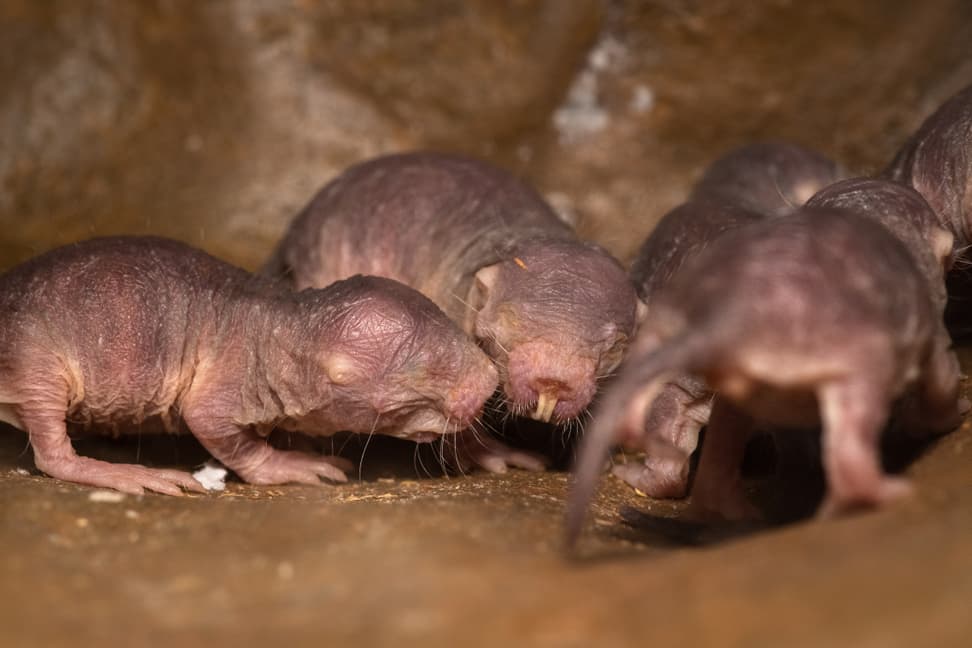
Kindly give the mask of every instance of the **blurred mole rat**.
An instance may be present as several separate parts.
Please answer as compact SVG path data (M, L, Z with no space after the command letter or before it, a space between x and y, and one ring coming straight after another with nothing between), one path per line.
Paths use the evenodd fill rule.
M956 268L948 278L948 289L953 298L946 313L946 322L954 337L968 339L972 333L972 276L967 252L972 245L972 85L952 97L936 110L906 142L884 173L888 177L912 186L927 200L937 214L940 223L955 236Z
M958 365L941 321L941 312L929 295L929 278L922 273L911 251L877 219L834 207L808 206L789 216L757 222L726 233L690 262L651 305L651 312L615 383L603 399L583 441L568 506L568 539L576 540L607 451L616 441L655 443L660 453L683 454L664 439L643 439L645 415L662 386L685 373L701 376L716 394L693 488L692 505L696 512L737 520L755 514L742 489L738 463L754 422L789 428L823 424L823 457L829 492L821 511L829 515L858 506L878 505L908 492L906 481L883 474L877 446L893 402L912 389L920 412L915 418L927 431L945 432L960 422ZM642 348L642 337L661 341Z
M478 414L499 380L490 360L432 302L417 292L390 279L356 276L324 289L295 293L176 241L151 237L113 237L66 246L39 256L0 275L0 419L28 433L37 468L55 478L137 494L146 489L178 496L181 489L204 490L188 472L100 461L76 455L67 432L67 423L126 431L118 426L158 416L170 431L180 417L203 446L245 481L258 484L318 483L320 477L343 482L350 463L341 458L274 449L265 438L275 428L322 436L337 432L378 433L426 441L467 426Z
M969 86L949 99L923 123L916 133L907 141L885 172L886 176L909 185L918 191L935 211L941 224L955 236L955 246L964 252L972 243L972 86Z
M726 232L766 217L783 216L802 206L814 193L840 179L842 172L835 162L816 152L789 142L775 141L745 145L729 151L711 164L693 189L689 201L667 213L654 229L638 251L630 273L640 297L649 307L681 267ZM652 497L684 497L688 489L689 456L696 446L700 429L707 423L711 409L712 393L699 377L683 375L664 387L654 402L645 425L644 439L664 439L684 451L681 457L647 455L643 464L629 463L616 465L612 472L621 479Z
M678 376L662 388L650 409L640 440L664 439L682 451L682 455L673 458L670 453L654 455L648 447L643 448L647 453L643 464L633 463L618 464L611 470L617 477L652 497L684 497L687 493L689 470L689 457L696 447L700 430L709 420L713 394L702 379L687 374ZM728 231L763 219L763 215L745 208L713 201L695 200L676 207L664 216L638 251L630 273L640 296L650 310L680 269ZM646 332L630 352L635 353L654 346L659 341Z
M407 153L380 157L353 166L324 187L295 219L264 272L289 275L296 288L324 285L357 272L392 277L425 293L484 348L497 364L508 408L515 415L530 414L534 419L562 423L578 417L592 401L598 380L614 371L635 329L640 303L622 265L598 245L580 241L533 188L506 172L476 160L436 153ZM539 469L542 463L519 461L520 466Z
M819 190L843 178L844 173L837 163L818 152L790 142L770 141L744 145L729 151L710 165L693 188L690 201L705 200L744 208L772 217L785 215L800 207Z

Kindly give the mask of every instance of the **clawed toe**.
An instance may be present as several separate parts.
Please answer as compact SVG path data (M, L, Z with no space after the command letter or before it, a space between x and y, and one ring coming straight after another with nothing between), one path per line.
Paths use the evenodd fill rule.
M651 497L660 499L685 497L687 490L687 471L680 466L655 466L647 464L629 463L613 466L611 472L617 477L632 487Z
M907 479L899 477L884 477L870 489L854 492L838 493L831 491L818 509L817 516L823 519L833 518L857 510L876 507L911 496L913 492L913 488Z
M63 459L53 463L41 461L38 467L50 476L66 481L104 488L108 488L134 495L142 495L147 490L174 496L182 496L183 489L205 494L205 488L187 472L171 469L155 469L135 464L115 464L85 457L76 456L68 460Z
M260 485L271 485L289 483L319 484L321 477L335 482L343 483L348 480L344 471L353 468L353 464L345 458L330 456L321 456L295 451L287 451L275 450L265 461L255 467L237 470L237 474L248 483Z

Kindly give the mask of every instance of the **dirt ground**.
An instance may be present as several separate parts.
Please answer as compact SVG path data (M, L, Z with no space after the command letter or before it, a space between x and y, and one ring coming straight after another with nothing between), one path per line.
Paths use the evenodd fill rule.
M453 645L626 646L658 643L676 646L965 646L972 635L969 604L972 588L972 427L968 425L935 443L910 469L918 495L888 510L826 521L808 520L765 528L697 528L679 522L680 504L648 501L613 479L605 479L579 551L569 556L561 544L567 474L560 472L425 478L412 467L413 450L397 443L378 444L366 456L363 481L343 485L260 487L230 482L224 492L205 496L104 496L104 492L54 481L33 471L24 435L5 433L0 444L0 623L3 645L262 645ZM88 442L81 451L101 457L194 466L202 451L162 437L138 449L135 443ZM800 488L799 480L768 480L763 487Z
M937 103L972 80L972 10L964 0L921 5L902 1L815 2L509 0L319 2L300 0L197 2L177 0L47 2L0 0L0 269L60 244L104 233L155 233L183 239L251 269L261 264L290 219L320 185L349 163L393 149L436 148L478 155L528 177L587 235L625 259L666 210L681 200L706 163L733 144L782 137L818 148L854 172L876 171ZM777 471L768 447L752 447L747 468L753 495L775 522L758 527L700 527L683 520L684 503L652 501L605 477L577 554L567 555L561 540L570 451L557 433L544 432L538 445L558 456L555 470L443 477L431 457L400 441L348 442L343 454L361 464L360 478L343 485L257 487L231 481L223 492L202 496L123 496L59 482L37 473L25 435L0 426L0 646L162 645L509 646L972 646L972 422L962 428L919 451L890 446L888 464L913 478L916 495L886 510L821 521L809 516L821 488L814 461ZM110 460L193 467L207 459L192 439L133 437L82 440L78 451ZM971 346L962 350L965 371L972 371Z

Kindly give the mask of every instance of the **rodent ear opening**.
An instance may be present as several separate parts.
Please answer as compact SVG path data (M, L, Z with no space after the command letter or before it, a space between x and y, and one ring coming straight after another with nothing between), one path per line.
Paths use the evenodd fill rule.
M493 264L479 269L475 274L475 281L477 289L487 295L496 283L500 269L500 264Z
M477 311L484 307L489 297L489 295L497 281L500 270L499 264L495 264L478 269L474 276L474 282L470 294L470 306Z
M468 307L465 323L465 329L470 332L476 330L476 323L479 312L484 308L489 298L490 293L497 281L500 270L499 263L480 268L475 274L473 282L469 290L466 303Z
M647 317L649 312L649 308L647 304L640 298L636 298L636 326L640 326L644 321Z
M952 233L942 228L937 227L933 229L931 238L932 242L933 251L940 262L945 272L949 271L954 260L953 253L954 237Z

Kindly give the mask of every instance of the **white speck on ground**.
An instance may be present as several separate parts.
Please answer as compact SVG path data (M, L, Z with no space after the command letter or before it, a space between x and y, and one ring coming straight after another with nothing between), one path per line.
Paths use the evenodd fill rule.
M225 489L225 480L229 471L220 464L214 461L209 461L203 467L193 473L193 477L207 490L222 491Z
M92 491L88 496L88 500L97 503L118 503L122 501L126 498L126 494L118 491L100 490Z

